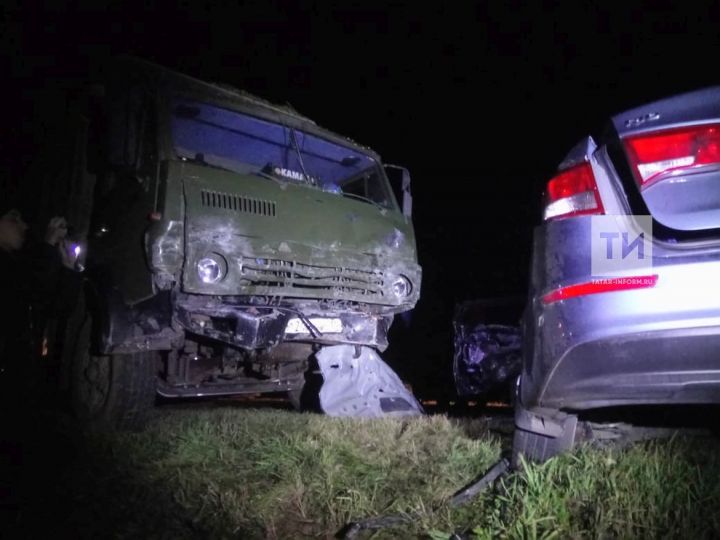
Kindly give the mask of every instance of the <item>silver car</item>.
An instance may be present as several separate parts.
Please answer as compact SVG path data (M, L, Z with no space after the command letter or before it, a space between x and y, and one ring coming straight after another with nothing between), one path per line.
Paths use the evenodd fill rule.
M720 403L720 85L662 100L615 116L602 136L584 138L566 157L547 186L543 223L535 230L528 306L523 321L524 339L523 366L516 390L515 460L521 452L530 460L542 461L566 449L587 435L587 426L577 420L582 411L617 406ZM618 230L607 232L608 219Z

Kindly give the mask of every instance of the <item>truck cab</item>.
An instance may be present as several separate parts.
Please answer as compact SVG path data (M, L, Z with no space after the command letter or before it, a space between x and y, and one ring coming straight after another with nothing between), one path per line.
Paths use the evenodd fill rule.
M134 58L121 58L82 101L81 134L67 198L85 284L66 341L73 402L81 416L103 423L138 423L156 395L179 397L286 391L297 406L314 353L326 345L349 344L384 350L393 316L413 308L419 297L421 281L411 217L410 179L406 169L385 167L376 152L327 130L287 106L277 106L232 87L204 82Z

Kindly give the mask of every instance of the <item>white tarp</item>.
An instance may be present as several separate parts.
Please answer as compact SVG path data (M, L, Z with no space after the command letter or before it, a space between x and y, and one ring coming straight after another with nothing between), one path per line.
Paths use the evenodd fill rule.
M324 379L319 395L321 408L328 416L343 416L372 418L390 416L423 415L422 407L404 385L398 376L380 357L375 350L369 347L349 345L336 345L322 348L316 355L321 373Z

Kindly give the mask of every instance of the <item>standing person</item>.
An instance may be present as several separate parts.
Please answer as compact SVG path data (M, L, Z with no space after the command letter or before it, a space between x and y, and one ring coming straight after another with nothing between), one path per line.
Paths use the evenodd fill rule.
M22 374L21 366L30 360L32 343L31 336L30 292L20 255L20 251L24 244L28 226L23 220L20 212L16 208L6 207L0 209L0 377L2 377L2 391L14 387L10 380Z
M23 374L18 368L31 359L31 331L29 293L24 286L25 282L19 252L23 246L28 228L19 212L7 203L0 210L0 424L3 430L3 436L0 442L0 518L6 528L12 529L17 518L20 501L19 489L23 456L23 447L16 432L17 416L17 405L14 401L17 394L17 385L12 383Z
M30 283L30 303L31 303L34 357L42 362L44 368L57 369L57 348L62 347L62 343L57 343L58 334L64 335L64 326L77 293L80 281L78 274L74 272L77 255L67 240L68 228L65 218L57 216L51 219L46 229L44 241L33 244L25 250L26 269ZM48 352L48 347L52 342L55 346Z
M28 227L18 209L7 204L0 208L0 380L0 384L7 398L24 388L26 392L31 391L27 384L37 381L37 363L47 322L59 309L68 294L68 284L80 281L68 275L74 267L73 255L66 247L67 225L62 217L51 218L46 231L44 242L39 242L28 249L24 249ZM32 396L16 396L33 400Z
M37 441L47 441L43 431L48 426L38 413L37 405L52 395L46 386L40 386L44 373L37 354L37 338L43 335L44 325L54 314L53 306L59 305L58 299L63 293L63 276L71 274L68 269L72 266L71 254L64 245L67 229L64 218L53 218L48 225L44 240L24 249L28 228L20 212L5 196L0 202L0 426L2 433L0 440L0 522L5 530L11 531L18 526L21 511L26 502L27 479L32 478L31 471L40 464L32 462L32 457L37 450Z

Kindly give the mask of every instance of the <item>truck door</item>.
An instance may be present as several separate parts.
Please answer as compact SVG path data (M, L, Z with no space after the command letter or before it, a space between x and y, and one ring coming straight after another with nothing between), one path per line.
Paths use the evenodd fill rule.
M91 254L111 284L119 289L126 303L131 304L152 296L151 275L145 260L143 237L154 208L158 168L157 119L155 113L154 94L149 85L142 80L128 77L119 78L108 83L103 111L96 119L95 140L88 141L98 166L90 240Z

